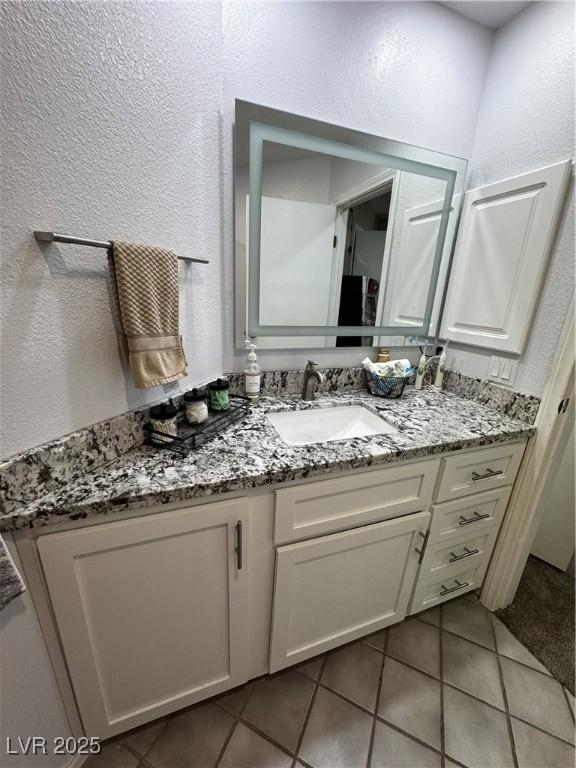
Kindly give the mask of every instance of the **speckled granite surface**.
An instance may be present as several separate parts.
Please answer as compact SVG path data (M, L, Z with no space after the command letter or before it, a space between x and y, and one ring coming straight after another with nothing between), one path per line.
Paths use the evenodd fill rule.
M430 388L419 392L408 387L400 400L376 399L363 390L349 390L320 396L315 404L306 404L297 396L265 398L246 420L229 428L207 445L185 457L145 446L136 446L91 472L87 471L74 477L61 487L29 503L12 500L11 509L0 517L0 530L46 525L64 520L75 520L127 510L285 482L339 471L386 464L390 462L433 455L459 449L525 438L534 433L534 428L521 421L509 418L476 402ZM361 404L379 414L398 429L397 433L301 446L288 446L266 418L266 411L307 407L329 407L345 404Z
M446 370L443 383L443 390L476 401L505 415L524 421L529 424L534 424L540 403L540 398L508 389L486 380L476 379L454 371Z

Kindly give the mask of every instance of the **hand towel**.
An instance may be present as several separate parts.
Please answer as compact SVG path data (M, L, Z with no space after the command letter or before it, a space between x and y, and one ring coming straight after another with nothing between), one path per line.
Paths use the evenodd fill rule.
M158 247L114 241L108 252L109 267L116 292L131 372L136 387L147 388L171 382L187 375L187 364L179 331L179 296L177 255L171 251Z
M26 589L24 582L17 569L2 537L0 535L0 610L4 608L9 603Z

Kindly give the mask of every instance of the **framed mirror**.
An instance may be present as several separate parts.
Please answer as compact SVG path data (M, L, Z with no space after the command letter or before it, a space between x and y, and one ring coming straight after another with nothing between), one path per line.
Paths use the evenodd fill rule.
M235 120L235 182L236 347L243 348L245 336L254 337L259 348L311 348L409 345L437 333L466 170L466 160L237 100Z

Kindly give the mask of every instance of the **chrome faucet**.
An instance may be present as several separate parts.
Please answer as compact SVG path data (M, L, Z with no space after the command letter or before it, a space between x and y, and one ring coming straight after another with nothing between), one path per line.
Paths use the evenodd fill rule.
M302 399L306 401L313 401L314 399L315 391L318 385L324 383L324 375L318 371L316 367L319 363L309 360L306 367L304 375L304 380L302 392Z

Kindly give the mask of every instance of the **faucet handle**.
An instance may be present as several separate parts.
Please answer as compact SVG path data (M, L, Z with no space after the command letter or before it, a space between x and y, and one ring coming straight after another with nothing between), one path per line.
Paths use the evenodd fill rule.
M312 360L308 360L307 367L306 365L306 370L312 370L316 368L317 365L318 367L318 362L316 362Z

